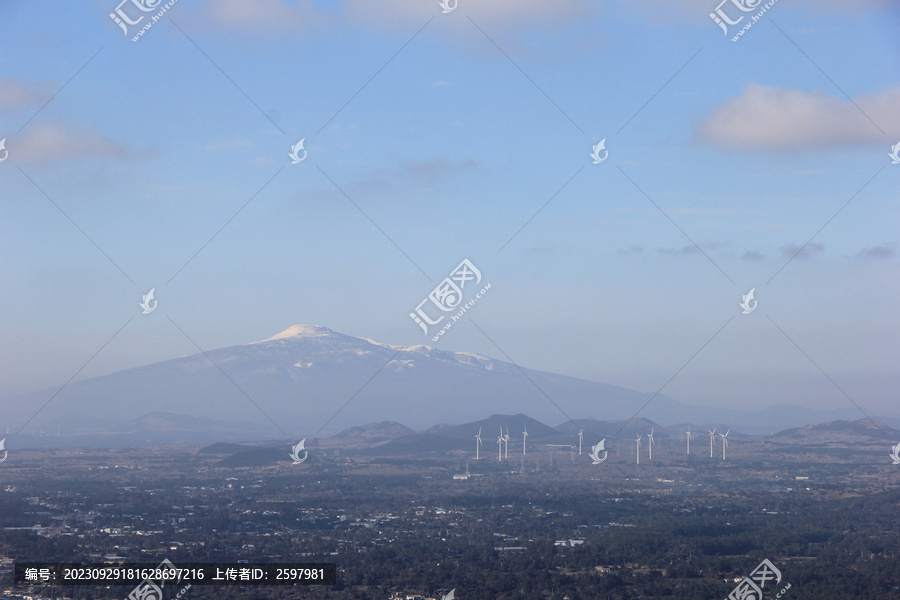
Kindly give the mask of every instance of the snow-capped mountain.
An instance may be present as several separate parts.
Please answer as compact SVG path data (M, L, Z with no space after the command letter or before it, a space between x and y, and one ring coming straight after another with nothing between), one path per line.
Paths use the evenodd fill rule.
M420 429L442 422L461 423L484 418L485 413L526 414L545 422L564 422L571 418L590 417L607 421L629 419L643 407L652 394L601 383L527 369L477 354L445 351L426 346L397 346L344 335L321 326L295 325L268 339L160 362L70 384L29 424L25 434L45 425L56 429L58 423L96 429L115 426L156 411L242 424L256 436L261 427L278 437L322 437L362 423L392 420ZM770 426L771 416L754 417L754 413L693 407L658 394L639 415L663 424L675 422L740 422L745 430ZM56 390L46 391L0 400L5 423L19 428ZM807 411L806 418L778 422L781 427L829 420L818 411Z

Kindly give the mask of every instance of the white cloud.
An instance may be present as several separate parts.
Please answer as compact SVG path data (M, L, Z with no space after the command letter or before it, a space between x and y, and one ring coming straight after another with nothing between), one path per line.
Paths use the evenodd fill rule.
M894 0L855 0L851 1L845 0L799 0L798 4L809 10L818 10L822 12L838 12L843 11L852 12L856 12L860 10L867 10L876 11L891 8L896 4Z
M480 0L460 0L456 11L447 15L441 15L437 0L430 1L416 0L382 0L376 3L369 0L346 0L345 5L349 15L373 24L392 26L403 24L423 23L431 16L465 19L468 15L476 22L492 28L514 26L530 22L539 23L544 26L567 23L590 14L596 10L596 3L592 0Z
M721 0L629 0L627 4L629 8L638 9L648 20L661 24L671 24L672 18L694 23L711 22L709 15L719 4ZM787 9L801 9L806 15L839 12L853 12L886 10L894 4L894 0L792 0L790 4L778 2L769 10L774 11L779 10L782 5Z
M377 189L384 190L410 189L416 186L431 186L445 178L452 175L469 171L477 168L477 163L471 159L463 159L456 162L444 159L413 161L400 161L396 168L378 170L368 178L352 183L352 187L369 191Z
M897 257L896 244L886 243L881 245L862 249L857 255L858 258L869 259L882 259L893 258Z
M649 22L670 26L675 22L712 25L708 15L721 0L624 0L617 3L602 3L595 0L459 0L456 11L442 15L438 0L335 0L329 9L324 9L314 0L208 0L203 11L205 24L214 28L242 33L270 34L302 31L308 34L320 33L335 25L345 25L349 22L363 27L408 31L412 28L417 29L429 19L443 19L459 27L470 28L467 17L491 32L535 26L543 29L567 25L598 14L619 9L636 13ZM840 12L871 12L888 9L896 0L792 0L788 9L797 8L807 15ZM453 36L457 41L461 32L457 30Z
M16 79L0 79L0 110L15 110L32 106L37 106L46 101L51 97L56 86L49 82L35 84Z
M889 136L900 135L900 89L862 96L851 102L827 95L823 92L811 93L794 89L775 88L753 83L746 86L740 96L724 103L705 119L697 129L697 140L707 144L721 147L754 150L793 150L869 144L884 144L886 139L879 127Z
M676 255L691 255L699 253L700 251L696 246L692 245L687 245L680 248L657 248L656 252L661 254Z
M6 145L11 159L18 162L43 163L58 159L75 160L92 157L98 157L110 159L120 159L133 158L139 154L126 145L117 142L93 130L79 129L57 122L47 122L29 126L22 135L9 138Z
M385 29L419 27L432 17L451 19L468 27L466 14L476 22L494 30L532 23L544 26L569 23L593 13L598 9L595 0L490 0L461 0L456 11L446 15L442 15L438 0L340 0L336 11L320 11L311 0L295 2L284 0L212 0L207 4L204 12L209 24L220 29L259 32L319 31L325 26L342 20L353 22L361 26Z
M799 246L793 243L783 246L778 249L785 258L793 258L808 259L824 251L824 246L818 243L810 242L803 246Z
M287 2L283 0L214 0L206 6L205 15L212 26L219 29L264 32L310 31L322 25L326 17L317 11L314 2L307 0L299 2Z

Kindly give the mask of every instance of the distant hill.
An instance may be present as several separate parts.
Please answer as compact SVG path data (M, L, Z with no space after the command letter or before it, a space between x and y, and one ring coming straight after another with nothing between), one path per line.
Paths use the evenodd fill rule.
M522 413L512 415L494 414L488 418L459 425L444 423L428 429L423 433L459 440L473 440L480 428L483 442L486 443L500 435L501 430L509 435L511 439L521 440L523 430L528 429L528 441L558 436L559 432L539 421Z
M633 447L634 435L641 435L646 450L649 431L654 431L655 447L665 455L669 448L678 448L679 454L684 449L685 431L692 430L694 446L704 449L709 442L707 429L714 429L720 434L728 432L733 451L742 452L750 447L766 453L789 448L804 448L823 456L828 448L844 450L851 447L874 449L900 439L900 431L866 420L852 421L836 421L780 431L772 436L755 436L741 433L725 424L696 425L683 423L676 428L661 427L646 419L637 418L631 421L598 421L594 419L577 419L552 428L521 413L513 415L492 415L485 419L460 425L441 424L418 434L397 422L386 422L351 428L329 438L330 444L323 444L321 439L307 439L306 447L311 455L329 460L328 455L359 458L390 457L418 458L460 452L471 457L475 452L475 436L481 426L483 444L480 449L481 457L488 458L496 452L501 422L506 433L507 424L526 423L529 433L527 444L529 454L566 446L577 449L579 427L584 430L583 449L585 453L601 439L607 439L607 448L619 450ZM224 467L257 467L289 463L290 441L279 447L270 445L263 447L221 442L199 449L198 454L224 457L215 464ZM510 426L508 444L503 445L504 452L518 455L522 453L522 437ZM360 440L368 431L376 441L398 433L394 439L361 445ZM719 453L722 444L721 435L716 435L713 445Z
M455 450L471 450L471 444L465 444L461 441L425 433L408 435L359 453L366 456L420 456L439 453L444 453Z
M415 431L399 423L392 421L385 421L380 423L372 424L364 427L356 426L346 429L335 435L322 440L323 445L342 444L340 445L378 444L416 433Z
M888 441L893 440L900 440L900 431L879 422L874 423L869 420L848 421L838 420L829 422L811 425L779 431L771 438L786 441L798 441L802 442L819 441L834 441L840 439L846 440L855 438L876 439Z
M200 449L197 453L204 454L233 455L244 451L256 449L252 446L248 446L237 444L222 442L218 442Z

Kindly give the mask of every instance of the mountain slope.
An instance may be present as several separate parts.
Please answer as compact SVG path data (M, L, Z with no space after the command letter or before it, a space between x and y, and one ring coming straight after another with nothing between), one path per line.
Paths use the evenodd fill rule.
M402 347L344 335L319 326L297 325L265 340L172 359L70 384L29 425L28 433L50 422L79 418L112 427L150 412L167 412L240 424L258 440L258 427L276 437L325 436L364 422L398 421L419 429L437 422L472 422L490 413L514 415L524 413L543 422L560 422L568 415L589 416L609 421L624 420L636 415L662 424L674 422L741 422L743 431L769 427L773 416L732 410L716 410L689 406L659 394L642 410L651 394L616 386L526 369L478 354L449 352L425 346ZM24 423L56 390L3 399L0 406L8 424ZM848 417L842 414L821 418L822 413L806 410L797 420L774 419L783 427ZM510 435L522 424L509 421ZM392 431L384 439L395 437Z

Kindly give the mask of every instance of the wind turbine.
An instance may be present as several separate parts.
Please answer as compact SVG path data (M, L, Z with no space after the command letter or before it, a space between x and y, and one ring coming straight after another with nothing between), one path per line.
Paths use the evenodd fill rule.
M641 435L639 434L638 433L636 440L636 445L637 451L636 455L637 459L637 464L639 464L640 460Z
M692 436L691 432L689 430L686 432L687 448L687 452L686 452L689 456L690 452L690 443Z
M728 446L727 437L730 432L729 428L728 431L724 434L719 434L722 440L723 444L723 462L725 459L725 450Z
M579 456L583 455L582 454L583 431L583 429L579 428L578 432L579 450Z
M478 434L475 436L476 444L476 460L480 459L479 458L479 448L482 444L483 445L481 437L482 428L480 426Z
M713 457L714 439L717 427L712 430L707 430L709 431L710 439L710 455L711 459Z
M649 459L652 460L652 448L654 443L653 432L654 434L654 429L652 426L650 434L648 434L649 446L648 444L649 452Z
M508 445L509 441L508 426L507 428L507 432L504 436L503 434L503 439L505 443L505 448L504 457L508 459ZM501 435L502 433L502 426L501 428Z
M526 453L526 439L528 434L527 433L527 427L525 423L523 423L523 457Z
M498 446L498 461L502 461L502 452L504 437L503 438L502 426L501 428L500 435L497 440Z

